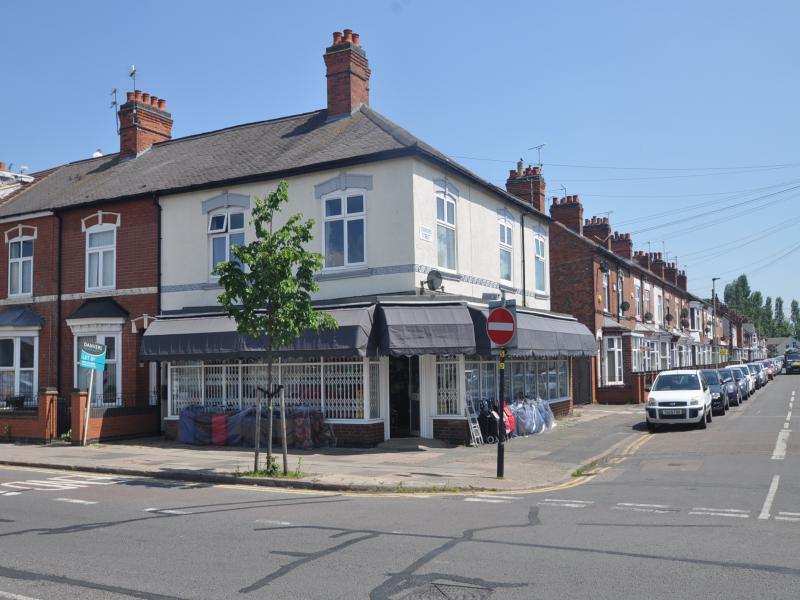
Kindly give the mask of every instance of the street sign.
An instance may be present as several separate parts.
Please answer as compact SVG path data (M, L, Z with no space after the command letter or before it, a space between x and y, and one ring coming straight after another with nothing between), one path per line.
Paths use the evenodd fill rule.
M506 347L514 340L516 333L516 319L512 311L505 307L498 307L491 310L488 316L486 324L487 335L492 343L498 346Z
M79 363L82 368L93 369L99 371L103 371L105 367L106 355L106 346L95 342L83 341L80 346L80 352Z

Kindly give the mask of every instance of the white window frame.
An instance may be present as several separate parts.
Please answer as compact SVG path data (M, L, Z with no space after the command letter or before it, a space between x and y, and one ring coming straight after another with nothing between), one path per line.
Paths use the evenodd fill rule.
M622 344L622 337L616 336L608 336L603 338L603 346L605 355L604 360L605 365L604 372L606 385L620 385L624 384L624 372ZM615 371L613 379L610 371L610 364L609 357L610 353L615 355ZM611 344L612 340L615 344Z
M643 370L643 358L642 354L643 338L638 336L631 336L631 352L632 372L639 372Z
M610 285L608 272L602 272L602 288L603 286L602 297L603 305L602 307L604 312L610 312L610 292L609 285Z
M244 208L240 207L227 207L209 212L207 216L208 222L207 226L208 240L208 256L209 272L211 280L216 280L220 278L212 273L215 267L214 260L214 239L225 238L225 258L224 262L230 261L232 257L231 252L231 244L230 239L231 235L243 234L243 244L246 243L246 212ZM230 227L232 214L242 214L243 221L242 227L233 229ZM212 229L212 224L214 217L224 215L224 220L222 228Z
M368 236L368 223L367 219L368 209L367 205L368 201L367 190L358 188L348 188L326 194L321 197L322 228L321 239L324 271L332 271L345 270L365 266L368 262ZM328 266L324 264L327 253L327 244L326 227L327 223L341 221L343 225L342 243L343 265ZM348 222L358 220L363 221L363 261L349 261L348 250ZM361 196L363 204L363 210L359 212L347 213L347 198ZM341 211L339 215L326 216L326 207L328 200L341 199Z
M33 354L34 360L33 365L32 398L30 402L26 402L26 406L30 405L34 406L38 405L38 396L39 346L39 331L6 330L0 333L0 339L7 340L13 340L14 345L13 356L13 363L11 367L0 367L0 373L5 372L13 372L14 376L14 395L20 395L20 371L27 371L32 369L28 368L21 369L20 360L21 338L26 337L33 338L34 345Z
M36 237L27 235L20 235L8 240L8 297L29 297L33 295L34 267L35 241ZM30 288L28 292L23 292L23 263L30 262ZM18 292L12 293L12 264L18 264ZM22 249L25 241L30 241L32 249L31 257L22 257ZM17 242L20 246L20 256L16 258L11 258L11 245Z
M514 256L513 249L514 223L509 217L505 216L498 216L499 238L498 242L499 254L500 280L507 283L512 283L514 274ZM509 278L503 277L502 259L503 253L507 253L509 258ZM438 245L437 247L437 261L438 259Z
M636 282L634 288L634 301L636 306L636 310L635 315L637 319L641 319L642 313L642 288L641 283Z
M548 292L547 288L548 284L547 271L547 239L543 236L537 234L534 238L535 254L534 266L535 266L534 280L535 290L546 295ZM539 289L538 282L538 274L541 268L542 275L543 287Z
M85 246L85 286L87 291L113 290L116 286L117 246L117 232L118 226L114 224L105 223L92 226L86 229ZM89 242L91 234L98 233L102 233L107 231L113 232L114 239L113 244L99 247L90 248ZM109 250L113 251L113 261L112 282L100 284L101 277L103 272L103 254ZM90 286L90 255L95 253L99 254L98 261L98 286Z
M650 311L650 291L649 287L645 286L644 290L643 299L643 310L642 317Z
M620 319L623 315L622 307L623 299L624 279L621 272L617 272L616 286L617 314Z
M436 245L437 261L437 266L441 269L453 273L457 272L458 264L458 242L457 227L458 221L457 210L458 208L457 197L448 190L441 188L437 188L435 195L435 204L434 209L436 217L436 231L437 241ZM439 254L439 227L447 229L453 232L453 265L445 265L441 264ZM438 216L438 207L440 199L444 204L444 220L440 220ZM453 208L453 221L451 224L447 217L448 212L447 209L450 204Z
M123 366L122 353L122 331L100 331L94 330L73 332L73 385L77 388L79 380L79 366L80 354L78 343L78 338L94 338L97 343L104 344L107 337L115 337L115 343L116 357L111 361L107 360L106 363L113 362L116 366L116 396L115 403L103 402L97 397L102 397L102 373L96 372L94 380L94 398L90 399L91 406L109 408L122 406L122 370Z
M659 294L656 294L655 319L658 324L663 324L664 310L664 302L663 295Z

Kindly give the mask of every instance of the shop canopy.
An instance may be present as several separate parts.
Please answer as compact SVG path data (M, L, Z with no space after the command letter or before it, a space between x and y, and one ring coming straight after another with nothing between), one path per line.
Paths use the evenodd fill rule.
M595 356L597 349L597 341L587 327L571 318L553 317L523 312L517 310L517 347L509 350L509 354L518 355L528 355L536 357ZM491 355L491 345L486 330L487 308L469 307L474 324L474 331L478 354Z
M476 346L472 319L467 307L460 303L441 303L435 304L407 303L405 304L379 304L377 309L376 324L379 354L391 356L409 356L429 354L475 354Z
M263 356L267 346L265 337L257 339L237 333L235 320L226 316L204 316L200 317L159 319L151 324L144 334L140 352L140 359L154 361L177 360L210 360L254 358ZM371 340L374 306L323 309L337 321L338 328L315 333L309 331L300 336L293 344L276 352L277 356L314 357L366 356L371 350Z

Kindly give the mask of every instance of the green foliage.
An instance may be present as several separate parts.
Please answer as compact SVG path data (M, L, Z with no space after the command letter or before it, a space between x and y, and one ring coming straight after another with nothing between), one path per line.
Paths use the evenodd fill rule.
M288 200L288 184L282 180L275 191L262 198L255 199L251 220L257 237L248 244L232 247L233 260L219 264L214 271L224 289L218 300L225 310L236 321L239 334L255 337L267 336L270 351L290 344L306 330L318 332L324 329L337 327L335 320L327 314L315 311L311 304L311 294L319 289L313 275L323 267L322 256L303 247L312 240L313 220L303 221L303 214L291 215L281 227L275 228L273 222L275 216Z
M769 337L777 337L800 336L800 307L795 299L791 301L790 320L787 321L784 309L784 300L780 297L775 298L774 307L772 298L768 296L764 299L760 291L751 290L746 275L743 274L724 288L724 300L726 304L751 321L761 335Z

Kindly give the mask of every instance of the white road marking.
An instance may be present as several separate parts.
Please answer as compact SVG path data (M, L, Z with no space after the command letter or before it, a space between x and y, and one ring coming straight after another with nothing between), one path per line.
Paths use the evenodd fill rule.
M494 499L507 500L515 500L516 498L508 496L490 495L477 495L478 498Z
M772 456L772 460L783 460L786 455L787 446L789 435L789 430L783 430L779 432L775 447Z
M0 591L0 598L11 600L39 600L39 599L27 596L25 596L8 592Z
M54 501L64 502L85 505L93 505L98 503L95 501L89 501L80 499L66 498L55 498Z
M595 501L588 501L568 499L557 499L549 498L541 500L544 502L567 503L589 504L593 504Z
M284 526L289 526L293 525L291 522L275 520L263 519L258 519L254 522L258 523L275 525Z
M20 492L0 492L0 495L10 496L14 496L19 495L22 493Z
M463 500L467 502L474 502L495 503L507 503L510 501L506 500L484 498L472 497L468 497Z
M143 511L161 514L180 515L187 515L192 513L185 511L169 509L147 508Z
M734 513L742 513L749 514L750 510L734 509L719 508L697 507L693 507L692 510L697 511L725 512Z
M789 410L787 415L786 420L789 421L791 420L792 410Z
M617 506L630 507L656 508L665 509L670 507L669 505L651 504L627 503L617 503Z
M549 502L545 503L539 502L541 503L536 503L540 506L564 507L573 508L585 508L589 505L582 503L566 502Z
M787 423L784 423L784 429L788 429L789 425L788 421Z
M750 514L733 513L721 512L699 511L690 511L689 514L692 515L701 515L714 516L725 517L744 518L748 518Z
M800 513L796 512L792 512L782 511L777 514L781 515L786 516L800 517Z
M774 517L775 520L794 522L800 522L800 517L793 517L781 516L779 515Z
M617 506L610 507L615 510L624 510L636 512L656 513L661 514L665 514L677 511L652 508L645 508L634 506Z
M763 506L758 518L762 520L770 518L770 510L776 493L778 488L780 477L779 475L775 475L772 480Z

